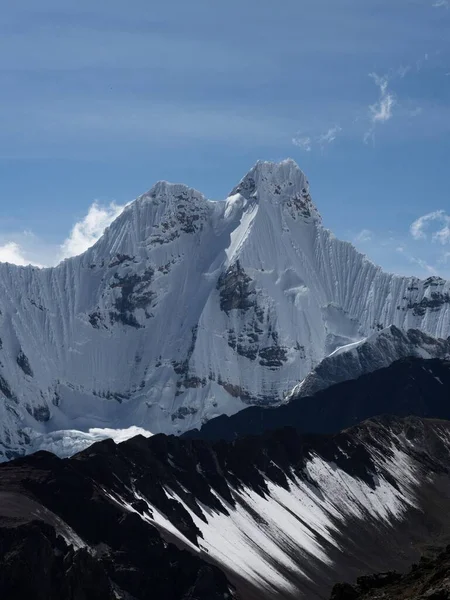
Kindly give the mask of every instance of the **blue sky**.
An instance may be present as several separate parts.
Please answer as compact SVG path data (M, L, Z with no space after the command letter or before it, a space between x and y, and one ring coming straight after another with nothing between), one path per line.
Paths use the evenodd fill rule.
M340 237L349 240L385 268L406 274L450 276L450 6L445 0L234 0L222 4L204 0L152 2L145 0L119 1L16 0L4 6L0 26L0 259L49 265L91 243L120 207L162 179L187 183L214 199L223 198L257 159L294 158L309 177L313 196L327 226Z

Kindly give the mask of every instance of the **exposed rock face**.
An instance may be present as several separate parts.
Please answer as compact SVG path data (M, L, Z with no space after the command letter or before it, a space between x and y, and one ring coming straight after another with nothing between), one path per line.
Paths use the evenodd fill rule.
M230 443L209 443L159 435L146 439L140 436L116 446L110 439L97 444L71 459L62 460L45 452L0 465L0 596L10 599L17 589L23 597L143 600L151 597L178 600L244 600L321 599L328 597L336 580L352 581L366 573L404 568L416 559L427 544L446 544L450 536L450 422L384 418L369 421L335 436L302 436L291 427ZM393 576L359 579L359 591L394 582ZM348 594L352 588L343 586L340 592Z
M220 295L220 309L228 314L232 310L241 310L245 311L256 307L255 296L255 291L251 289L251 279L242 268L238 259L219 277L217 285Z
M222 414L230 415L250 405L277 405L327 356L341 346L357 342L392 324L405 331L412 328L445 340L450 334L449 283L435 277L425 281L386 274L345 242L340 242L322 224L320 216L311 199L308 180L293 161L257 164L224 201L212 202L186 186L161 182L128 206L90 250L51 269L26 268L0 264L0 460L27 452L25 439L32 441L55 431L104 427L121 429L136 425L153 432L182 433Z

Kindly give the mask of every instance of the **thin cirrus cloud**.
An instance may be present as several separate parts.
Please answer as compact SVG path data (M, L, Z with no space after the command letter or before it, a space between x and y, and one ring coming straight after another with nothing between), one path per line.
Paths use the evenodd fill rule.
M367 229L362 229L354 238L354 242L359 243L363 243L367 242L372 241L373 237L373 233L371 230Z
M431 240L443 244L450 243L450 216L443 210L436 210L420 217L413 222L410 227L410 233L415 240L427 240L431 235ZM433 231L433 224L435 228Z
M311 137L307 136L296 136L298 137L294 137L292 141L294 145L307 152L311 152L312 148L312 141Z
M349 137L361 135L365 144L375 141L375 133L378 127L387 123L395 117L412 119L423 115L424 111L423 106L418 106L413 98L406 98L401 103L391 85L394 81L413 77L431 63L432 59L440 56L440 50L431 53L426 52L410 64L402 64L398 67L390 69L384 74L379 74L374 72L367 74L373 81L378 90L378 99L361 109L354 108L354 115L343 116L339 119L343 126L338 125L329 129L326 133L320 135L300 134L292 140L295 145L308 152L312 151L316 145L323 149L327 144L331 144L341 132L345 129ZM436 115L436 107L432 106L432 112ZM364 129L358 129L362 125Z
M370 106L369 109L371 116L372 123L376 123L380 122L383 123L391 119L393 115L393 108L395 104L395 95L388 90L388 85L389 81L387 76L379 76L375 73L371 73L370 75L373 79L375 83L379 88L380 92L380 98L378 102Z
M332 144L336 139L338 135L342 132L342 128L338 125L335 125L327 130L325 133L316 136L304 135L298 135L292 139L292 143L296 146L307 152L311 152L313 147L317 146L323 149L328 145Z
M380 124L383 124L390 120L393 116L393 109L396 103L396 97L389 89L389 75L380 76L375 73L368 74L374 81L379 90L379 100L373 104L369 105L369 113L370 127L364 136L364 142L367 143L371 140L373 141L376 127ZM402 72L401 77L404 77L408 71L402 67Z

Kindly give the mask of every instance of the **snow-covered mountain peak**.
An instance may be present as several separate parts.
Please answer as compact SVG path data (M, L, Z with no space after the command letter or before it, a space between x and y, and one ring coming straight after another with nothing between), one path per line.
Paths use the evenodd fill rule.
M131 202L110 226L105 230L104 234L93 248L86 253L86 258L88 262L96 261L120 254L148 258L148 252L151 247L169 243L184 233L193 233L200 231L214 209L213 203L207 200L199 191L182 184L175 184L164 181L159 181L147 192Z
M347 242L338 241L324 226L310 196L307 179L293 160L277 163L258 162L225 201L212 202L188 186L160 182L125 208L96 244L85 253L44 271L0 264L0 458L19 454L34 435L69 429L89 431L92 427L125 429L134 425L153 432L181 433L224 413L232 414L247 405L280 403L297 383L337 348L360 341L393 324L402 330L417 329L442 339L450 336L450 283L434 278L425 281L389 275L363 257ZM391 348L416 345L393 341Z
M258 161L233 190L230 195L234 196L239 194L248 200L255 200L260 204L267 202L273 205L290 209L293 217L302 216L306 220L317 223L321 223L321 217L311 198L309 191L309 183L305 175L292 159L277 162Z
M138 198L136 202L140 203L145 202L165 201L172 202L179 200L185 201L189 200L193 202L197 202L201 204L206 202L204 195L200 192L184 184L174 183L162 180L156 183L149 191Z

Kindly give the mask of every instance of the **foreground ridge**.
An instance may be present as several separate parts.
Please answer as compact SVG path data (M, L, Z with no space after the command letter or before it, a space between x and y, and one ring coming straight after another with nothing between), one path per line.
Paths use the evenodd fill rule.
M352 580L364 573L404 567L417 559L426 544L446 544L449 537L450 445L450 422L386 417L368 421L334 436L305 436L289 428L228 443L212 443L157 435L149 439L139 436L117 446L109 440L99 443L71 459L62 460L44 451L0 466L0 524L5 551L1 570L0 591L7 598L12 586L34 593L32 581L22 575L31 548L40 548L38 556L48 589L58 589L67 567L83 573L86 586L98 580L104 598L146 598L150 589L158 598L201 598L284 599L304 597L314 600L328 596L335 581ZM63 563L53 558L61 553L68 558ZM14 549L16 560L8 562L9 551Z

